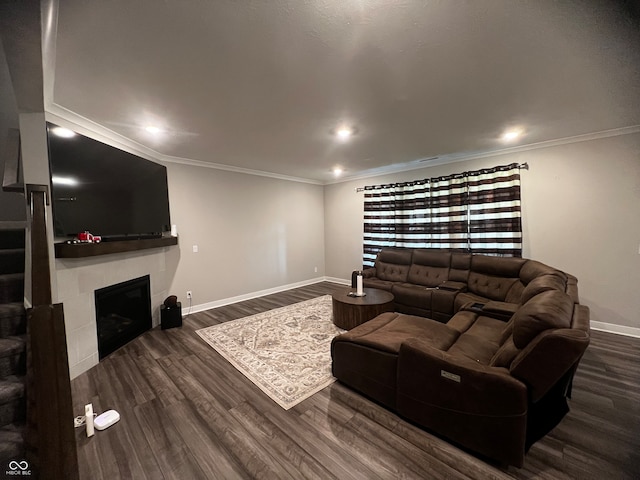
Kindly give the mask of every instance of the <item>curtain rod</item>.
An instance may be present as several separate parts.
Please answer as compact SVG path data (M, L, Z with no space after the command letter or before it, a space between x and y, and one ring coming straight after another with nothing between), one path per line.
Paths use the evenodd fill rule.
M526 161L525 163L518 164L517 167L518 169L522 169L529 170L529 165ZM365 187L356 187L355 190L356 194L365 190Z

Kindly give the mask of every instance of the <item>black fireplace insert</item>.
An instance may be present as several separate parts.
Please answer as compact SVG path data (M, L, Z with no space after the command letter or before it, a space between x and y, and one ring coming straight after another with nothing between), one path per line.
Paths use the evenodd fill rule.
M103 358L151 328L152 324L150 288L150 275L141 277L96 290L95 297L99 359Z

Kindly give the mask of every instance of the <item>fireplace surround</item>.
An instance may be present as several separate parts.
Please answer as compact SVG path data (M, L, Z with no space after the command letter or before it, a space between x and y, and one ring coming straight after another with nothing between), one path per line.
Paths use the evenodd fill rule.
M99 359L103 358L129 342L152 327L150 283L150 275L144 276L95 290L96 325L97 329Z

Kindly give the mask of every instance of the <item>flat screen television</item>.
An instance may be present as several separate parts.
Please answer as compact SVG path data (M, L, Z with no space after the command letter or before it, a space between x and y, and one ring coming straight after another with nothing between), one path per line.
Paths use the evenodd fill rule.
M54 227L56 237L74 237L81 232L88 231L92 234L102 236L103 241L160 237L165 232L170 230L169 204L166 167L77 133L71 136L59 136L56 124L47 123L47 131L51 180Z

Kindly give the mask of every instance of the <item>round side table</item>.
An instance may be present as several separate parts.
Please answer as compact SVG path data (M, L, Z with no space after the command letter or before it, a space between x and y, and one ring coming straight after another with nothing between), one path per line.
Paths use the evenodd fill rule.
M392 293L380 289L368 288L362 289L367 296L359 297L352 297L347 294L352 290L347 290L332 295L333 313L333 323L340 328L349 330L385 312L389 312L394 310L394 297Z

